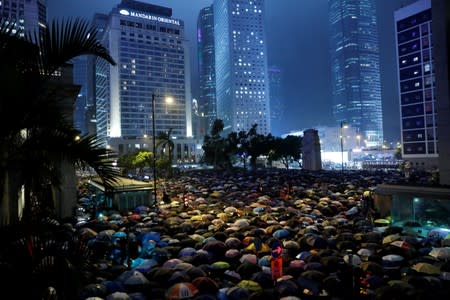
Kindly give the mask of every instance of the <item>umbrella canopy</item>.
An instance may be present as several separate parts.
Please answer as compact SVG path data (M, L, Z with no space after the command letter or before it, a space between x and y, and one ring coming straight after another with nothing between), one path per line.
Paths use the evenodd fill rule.
M369 261L365 262L362 262L360 266L361 269L366 272L369 272L378 276L383 276L384 272L383 266L375 262Z
M164 262L162 266L164 268L173 269L179 264L184 262L183 260L176 258L172 258L174 259L170 259Z
M236 285L239 287L247 289L248 291L252 293L254 292L258 292L262 291L262 287L256 282L252 280L242 280Z
M440 259L446 259L450 258L450 248L448 247L436 247L438 248L433 248L429 253L430 256Z
M196 286L191 283L187 282L181 282L173 285L167 290L166 295L166 299L172 300L179 299L186 299L193 298L198 292L198 290Z
M131 300L131 298L127 293L121 292L115 292L111 294L109 294L106 298L106 300Z
M420 273L423 273L431 275L436 275L440 274L440 270L438 267L431 264L429 263L421 262L412 266L411 268L416 271Z
M140 272L135 270L134 269L124 281L124 284L130 286L137 286L150 284L147 278Z
M387 236L383 238L382 243L385 244L389 244L395 241L400 239L400 235L397 233L388 235Z

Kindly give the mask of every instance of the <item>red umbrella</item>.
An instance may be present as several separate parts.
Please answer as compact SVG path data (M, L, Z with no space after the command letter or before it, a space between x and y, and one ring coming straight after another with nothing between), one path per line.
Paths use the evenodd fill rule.
M198 289L191 283L187 282L180 282L182 283L177 283L171 286L168 290L166 294L166 299L172 300L179 299L185 299L192 298L198 293Z

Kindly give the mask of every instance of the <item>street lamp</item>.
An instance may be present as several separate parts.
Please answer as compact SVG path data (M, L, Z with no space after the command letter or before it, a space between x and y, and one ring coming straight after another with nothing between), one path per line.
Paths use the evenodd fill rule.
M154 90L152 93L152 143L153 159L152 163L153 179L154 205L156 209L158 208L157 197L157 191L156 186L157 182L156 171L156 140L155 119L155 101L156 95ZM168 104L172 104L175 100L171 97L166 97L165 99L165 103ZM167 112L167 106L166 108L166 114Z
M341 155L341 170L343 173L344 169L344 157L343 140L343 129L348 128L347 122L341 121L340 126L340 137Z
M153 158L152 162L153 180L154 202L153 204L157 210L158 206L157 200L156 179L156 143L155 122L155 92L153 92L152 95L152 138Z

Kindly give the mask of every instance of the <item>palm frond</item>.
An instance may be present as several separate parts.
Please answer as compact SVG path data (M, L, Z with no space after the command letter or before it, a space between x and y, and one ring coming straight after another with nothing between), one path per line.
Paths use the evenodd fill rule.
M87 21L79 18L74 19L70 19L61 21L55 20L45 30L42 35L36 32L32 35L27 36L27 39L33 42L36 42L41 50L40 65L42 72L47 75L51 75L55 71L69 61L77 56L90 54L95 55L106 60L112 65L116 64L114 60L109 54L108 50L101 44L97 38L97 29Z

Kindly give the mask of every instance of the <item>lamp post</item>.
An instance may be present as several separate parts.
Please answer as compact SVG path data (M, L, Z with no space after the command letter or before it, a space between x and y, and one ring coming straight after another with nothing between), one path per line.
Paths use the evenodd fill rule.
M341 156L341 170L343 173L344 169L344 157L343 140L343 129L348 127L347 123L343 121L341 121L340 126L340 138Z
M153 182L154 202L153 204L157 210L158 207L157 198L156 181L157 183L156 176L156 143L155 122L155 92L153 92L152 95L152 134L153 162L152 160Z

